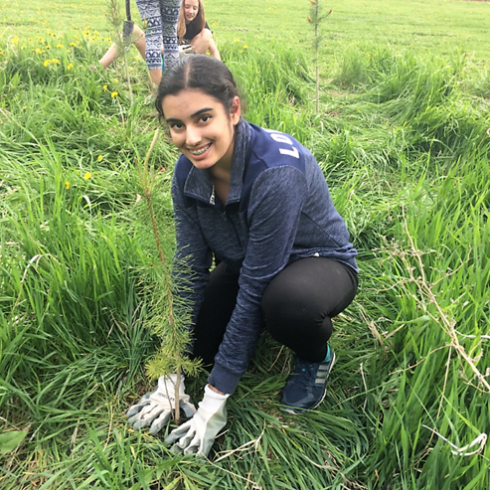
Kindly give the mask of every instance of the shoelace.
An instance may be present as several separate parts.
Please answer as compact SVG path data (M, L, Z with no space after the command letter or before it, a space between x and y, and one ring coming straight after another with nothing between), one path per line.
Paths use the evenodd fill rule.
M311 363L297 358L295 368L292 374L294 375L288 379L288 384L293 384L300 383L306 386L310 385L310 380L316 378L318 363Z

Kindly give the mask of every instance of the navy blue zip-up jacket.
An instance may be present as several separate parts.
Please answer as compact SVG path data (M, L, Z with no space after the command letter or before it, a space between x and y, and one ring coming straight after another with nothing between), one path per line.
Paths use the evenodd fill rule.
M227 265L229 271L239 273L239 290L235 309L229 322L208 382L223 393L233 393L253 354L262 326L261 298L268 284L289 263L304 257L319 256L337 260L358 271L354 256L358 254L349 241L349 234L343 220L334 207L323 174L312 154L292 137L276 131L265 130L242 120L236 126L235 143L231 169L230 188L226 205L220 202L208 172L194 167L189 159L182 155L176 165L172 187L177 239L176 264L183 260L190 269L186 279L190 282L192 291L185 294L187 300L192 301L195 320L203 299L203 291L208 281L213 253Z

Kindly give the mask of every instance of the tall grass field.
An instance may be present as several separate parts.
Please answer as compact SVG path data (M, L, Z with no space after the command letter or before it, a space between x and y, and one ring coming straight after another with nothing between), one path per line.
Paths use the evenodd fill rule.
M490 267L490 2L438 0L372 0L318 1L333 14L322 24L319 52L320 110L316 112L313 31L307 20L310 3L306 0L206 0L206 16L223 57L246 96L246 120L293 135L314 153L328 183L335 205L345 219L359 254L360 290L355 302L336 319L332 344L338 356L323 404L316 410L296 418L279 411L278 396L292 366L292 355L264 334L251 366L228 403L228 425L206 460L172 454L162 438L132 430L123 414L152 386L143 369L162 341L144 327L155 303L154 270L159 260L135 162L143 160L159 123L147 101L149 86L145 63L134 49L107 70L89 71L114 39L104 1L8 0L0 4L0 489L5 490L38 489L265 490L384 489L487 490L490 486ZM166 256L171 259L174 237L170 184L177 153L164 129L149 162L157 174L153 202ZM189 382L189 392L197 403L206 379L205 373ZM131 105L127 75L131 82L134 101Z

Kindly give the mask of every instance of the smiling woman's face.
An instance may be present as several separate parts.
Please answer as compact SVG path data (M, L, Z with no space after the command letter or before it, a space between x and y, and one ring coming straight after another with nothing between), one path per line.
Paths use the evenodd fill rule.
M221 168L230 168L232 159L235 138L235 126L240 118L240 101L238 97L234 97L232 107L228 113L223 104L213 97L198 89L185 89L174 95L167 95L163 100L162 107L165 118L169 126L173 142L177 147L193 164L197 169L211 169L216 165Z
M186 24L187 24L193 20L197 15L199 10L199 4L198 0L185 0L184 5L184 16Z

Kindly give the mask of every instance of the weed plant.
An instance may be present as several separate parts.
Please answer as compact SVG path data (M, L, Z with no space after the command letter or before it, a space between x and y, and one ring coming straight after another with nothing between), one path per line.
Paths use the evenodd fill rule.
M488 353L490 290L488 120L483 90L475 95L487 75L467 57L457 58L458 65L448 64L446 59L365 45L357 50L346 46L333 65L325 68L330 82L323 85L320 115L311 115L315 85L301 51L278 42L268 50L231 41L219 48L248 96L248 120L295 135L316 154L337 207L346 220L360 254L361 280L356 303L336 319L334 343L338 358L323 405L317 410L297 418L279 412L277 400L290 368L290 355L264 333L252 364L229 403L229 425L206 462L171 454L160 439L127 427L124 410L150 388L143 367L161 343L143 325L151 314L151 289L159 257L154 248L152 230L139 189L135 158L148 148L157 123L143 102L148 90L143 74L134 74L135 103L130 106L118 69L93 73L85 68L100 56L97 45L87 44L46 66L33 45L16 51L0 46L6 56L0 63L0 418L2 432L29 431L21 446L0 456L1 489L47 488L290 489L486 489L490 484L488 472L489 445L464 448L489 430ZM174 247L170 184L175 151L157 144L150 163L156 171L153 205L166 256ZM192 380L188 388L196 403L206 379L204 375Z

